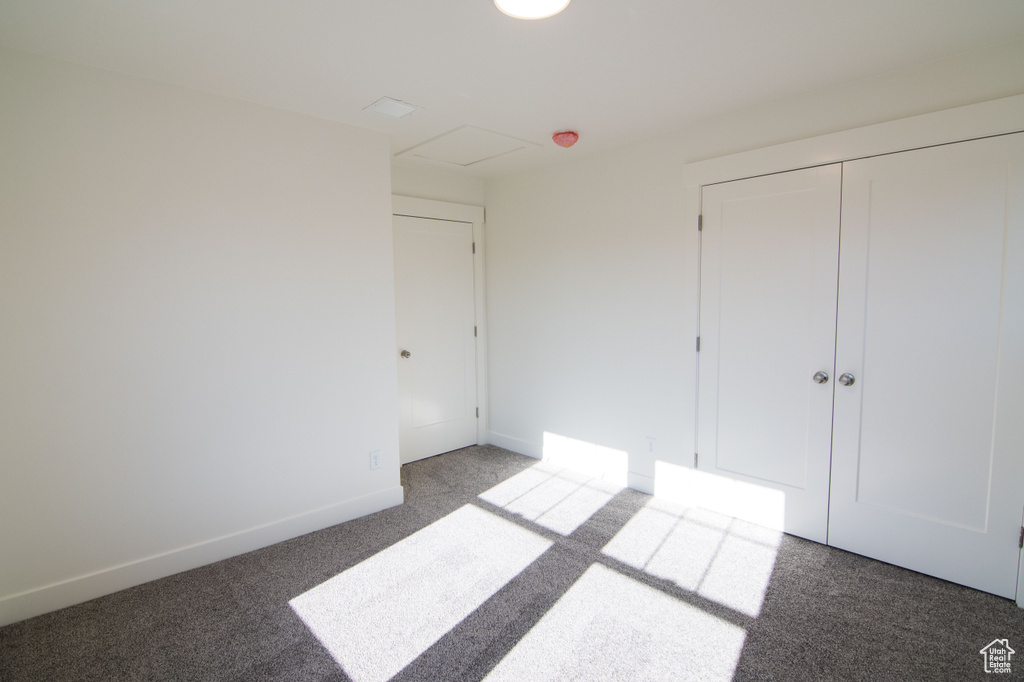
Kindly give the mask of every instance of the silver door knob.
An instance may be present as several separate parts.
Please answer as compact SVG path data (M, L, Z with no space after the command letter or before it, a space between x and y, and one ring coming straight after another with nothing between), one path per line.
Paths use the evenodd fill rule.
M852 386L855 382L855 377L850 373L843 373L838 379L841 384L845 386Z
M827 383L829 379L829 375L824 371L818 371L812 377L814 382L819 384L823 384Z
M402 358L407 358L411 357L411 353L407 350L402 350L400 354Z

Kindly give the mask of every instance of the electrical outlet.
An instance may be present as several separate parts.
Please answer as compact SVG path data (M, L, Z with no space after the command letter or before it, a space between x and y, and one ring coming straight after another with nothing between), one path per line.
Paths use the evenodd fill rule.
M656 448L656 439L652 437L647 437L647 453L654 456Z
M369 468L372 470L381 468L381 455L380 450L374 450L369 453Z

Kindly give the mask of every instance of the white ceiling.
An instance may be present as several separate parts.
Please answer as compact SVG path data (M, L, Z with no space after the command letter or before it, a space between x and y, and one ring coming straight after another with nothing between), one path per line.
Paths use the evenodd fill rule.
M487 0L35 0L0 0L0 45L172 83L386 132L397 162L485 177L534 167L643 138L699 120L1010 40L1024 36L1024 0L573 0L564 12L547 20L521 21L504 15ZM512 152L469 165L432 161L408 150L465 126L528 142ZM384 95L424 107L412 116L393 120L363 109ZM580 142L571 151L553 145L550 135L565 128L580 132Z

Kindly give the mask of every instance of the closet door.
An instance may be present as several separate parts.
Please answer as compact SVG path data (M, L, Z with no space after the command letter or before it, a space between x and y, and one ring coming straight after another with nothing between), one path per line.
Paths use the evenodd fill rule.
M853 385L836 385L829 537L829 544L1006 597L1015 596L1024 492L1024 187L1024 135L1011 135L844 163L839 305L836 372L853 376Z
M713 476L700 484L716 492L703 504L721 504L718 510L824 543L826 535L832 408L841 175L839 164L707 186L702 191L701 288L698 417L698 469ZM718 485L738 481L743 485Z

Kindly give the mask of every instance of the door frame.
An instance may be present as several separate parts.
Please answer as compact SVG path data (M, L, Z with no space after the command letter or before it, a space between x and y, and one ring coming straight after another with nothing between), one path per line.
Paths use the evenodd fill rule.
M392 215L467 223L472 224L473 243L475 244L474 262L474 294L476 334L476 395L479 412L476 428L478 444L486 444L489 425L487 366L487 339L485 273L485 234L484 229L485 211L483 207L396 195L392 195Z

